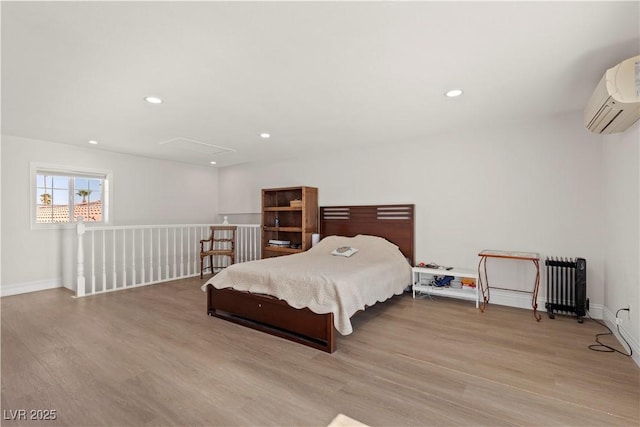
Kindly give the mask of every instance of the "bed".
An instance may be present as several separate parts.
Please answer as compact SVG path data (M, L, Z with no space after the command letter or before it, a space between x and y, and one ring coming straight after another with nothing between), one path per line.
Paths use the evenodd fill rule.
M414 262L414 205L369 205L365 206L336 206L320 208L320 229L323 239L307 252L232 265L211 278L201 288L207 292L207 314L331 353L336 350L336 331L346 335L352 332L350 318L355 312L399 294L411 283L411 266ZM359 251L350 257L330 255L335 249L349 246ZM314 286L301 286L314 280L327 288L318 289Z

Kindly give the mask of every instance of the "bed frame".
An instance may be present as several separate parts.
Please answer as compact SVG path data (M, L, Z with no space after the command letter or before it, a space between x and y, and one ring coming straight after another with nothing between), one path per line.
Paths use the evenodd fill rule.
M207 311L210 315L331 353L336 350L336 334L333 322L333 313L317 314L308 309L295 309L282 300L273 297L228 289L217 289L210 285L207 288ZM414 266L414 205L381 205L320 207L320 236L339 235L352 237L358 234L368 234L382 237L397 245L410 263Z

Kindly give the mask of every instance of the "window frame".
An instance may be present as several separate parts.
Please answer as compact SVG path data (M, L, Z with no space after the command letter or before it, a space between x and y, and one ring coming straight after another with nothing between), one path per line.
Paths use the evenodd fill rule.
M53 174L76 178L91 178L103 180L102 197L102 221L98 222L83 222L87 225L105 226L110 224L112 220L111 209L111 188L113 184L113 172L110 170L72 166L35 162L30 162L30 200L29 204L30 212L30 224L32 230L41 230L62 229L74 227L78 224L70 218L70 222L42 223L37 223L37 175ZM70 205L70 212L72 207L75 205Z

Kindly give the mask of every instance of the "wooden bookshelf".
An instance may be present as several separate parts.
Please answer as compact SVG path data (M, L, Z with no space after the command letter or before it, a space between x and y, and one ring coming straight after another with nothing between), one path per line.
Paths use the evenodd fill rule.
M262 189L262 212L261 216L262 242L262 257L266 258L291 254L305 251L311 247L312 235L318 232L318 188L302 186L300 187L291 187L267 189ZM290 241L291 244L300 247L278 247L269 245L270 240ZM292 201L299 201L297 205L292 205Z

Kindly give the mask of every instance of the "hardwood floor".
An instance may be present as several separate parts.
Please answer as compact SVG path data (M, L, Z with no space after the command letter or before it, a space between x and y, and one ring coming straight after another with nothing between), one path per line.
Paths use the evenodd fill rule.
M369 425L501 426L518 425L549 426L587 426L640 425L640 371L631 359L618 354L599 353L586 349L603 328L588 319L581 325L572 318L559 316L536 323L530 311L492 305L482 314L471 303L446 298L413 300L408 294L377 305L353 318L354 334L338 338L338 351L331 355L205 315L205 294L199 288L203 280L191 279L79 299L60 289L1 298L2 341L2 425L134 426L169 425L203 425L326 426L340 412ZM56 410L55 421L29 420L31 409ZM21 409L26 409L26 420L10 420ZM613 337L606 342L618 345Z

